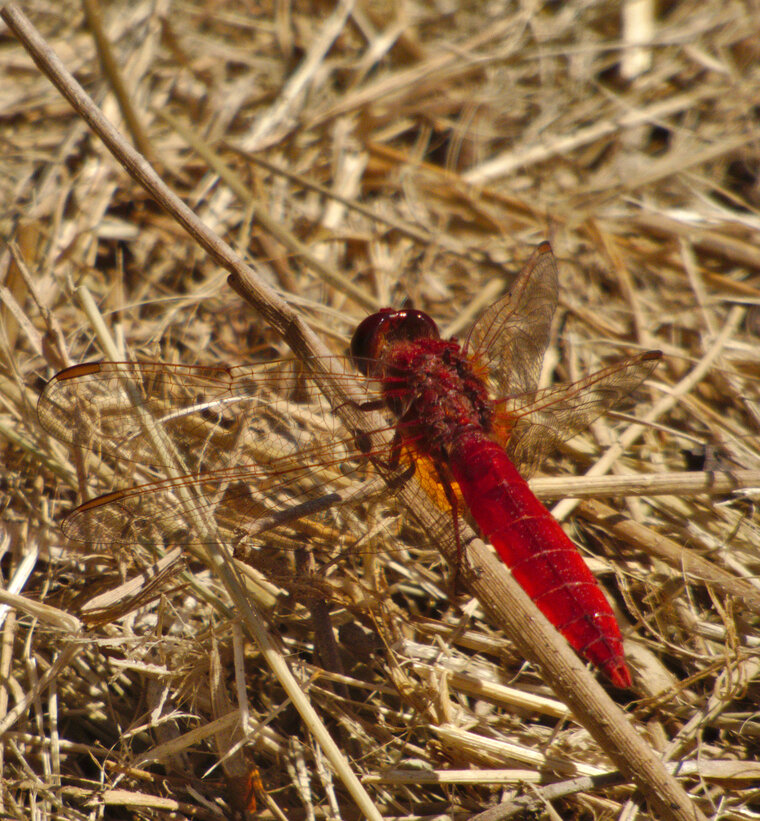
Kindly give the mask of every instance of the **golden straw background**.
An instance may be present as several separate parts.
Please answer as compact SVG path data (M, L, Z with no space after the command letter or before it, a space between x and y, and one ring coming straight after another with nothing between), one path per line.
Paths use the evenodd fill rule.
M565 819L756 818L758 799L758 487L759 270L760 15L752 3L665 3L383 4L97 3L26 5L24 11L41 35L34 64L34 36L15 7L6 7L2 42L3 245L0 249L0 384L2 635L0 654L0 816L76 818L228 818L240 809L255 765L267 794L257 794L260 818L479 818L557 817ZM246 363L289 354L283 332L299 357L321 348L341 355L356 322L376 307L410 299L456 335L505 291L534 246L549 238L560 261L561 297L543 378L567 382L636 351L659 347L666 356L629 413L602 418L550 459L532 485L563 521L616 605L634 678L633 692L607 694L557 638L544 630L476 545L470 558L470 599L448 600L450 574L436 552L420 549L419 529L397 521L391 537L406 553L384 552L358 577L359 561L328 568L308 587L257 576L241 562L209 568L190 555L66 544L57 522L79 501L130 483L130 466L118 474L48 438L36 421L35 402L44 381L66 364L99 358L158 359L187 364ZM56 71L51 49L122 136L106 150L74 82L59 73L59 86L79 107L77 113L45 76ZM342 673L326 658L319 630L335 630ZM154 187L162 182L196 213L196 225ZM225 283L230 271L259 313ZM159 173L130 158L130 142Z

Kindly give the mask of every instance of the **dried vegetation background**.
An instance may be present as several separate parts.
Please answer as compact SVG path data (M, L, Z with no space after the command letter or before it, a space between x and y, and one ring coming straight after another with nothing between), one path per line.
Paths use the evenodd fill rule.
M259 267L337 354L343 352L353 326L373 307L411 299L455 333L506 288L533 246L548 237L560 261L561 301L544 379L569 380L625 354L658 347L666 358L637 400L636 415L649 421L612 468L631 479L654 473L661 482L657 495L598 490L592 500L559 512L617 606L636 685L617 697L655 750L679 766L679 778L706 816L728 819L759 817L758 528L753 488L688 487L675 473L759 470L760 284L759 216L760 7L752 2L458 4L454 3L157 2L103 3L101 26L134 111L133 135L168 182L205 220ZM1 39L2 235L16 244L0 249L0 445L2 456L2 581L25 598L27 606L3 610L0 658L0 815L11 818L230 818L236 789L256 765L267 793L261 817L358 817L358 811L211 574L188 557L148 584L140 574L157 572L148 554L66 545L56 522L78 501L112 489L106 478L41 431L34 408L41 384L66 363L103 358L103 334L111 334L121 356L191 364L244 363L288 351L225 283L226 275L127 176L6 31ZM460 610L449 603L447 568L429 551L427 565L388 553L362 578L350 562L325 571L320 591L336 631L343 678L314 650L318 609L270 580L267 617L275 642L384 818L465 818L504 801L498 817L625 818L654 818L630 783L610 777L610 760L474 603ZM110 118L126 125L81 6L31 3L26 12ZM585 474L633 420L608 417L557 455L544 471L565 478L554 499L582 489L568 474ZM416 530L402 527L394 537L415 547ZM97 595L99 618L82 616Z

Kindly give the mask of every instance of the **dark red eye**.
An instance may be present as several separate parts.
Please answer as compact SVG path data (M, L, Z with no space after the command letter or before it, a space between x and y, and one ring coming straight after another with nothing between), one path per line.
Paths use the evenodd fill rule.
M411 309L396 310L391 308L385 308L363 320L356 329L352 337L350 349L351 357L358 370L367 376L369 362L380 358L385 346L390 343L400 341L412 341L424 338L439 338L439 332L436 324L432 318L422 311Z
M396 313L394 309L386 308L367 317L357 326L352 337L350 345L350 353L352 360L359 371L366 376L367 370L367 360L374 357L373 352L379 337L383 335L382 327L388 322L390 316Z

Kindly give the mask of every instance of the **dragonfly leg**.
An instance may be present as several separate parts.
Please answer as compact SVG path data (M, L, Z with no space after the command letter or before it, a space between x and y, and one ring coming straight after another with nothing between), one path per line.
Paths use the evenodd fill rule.
M401 464L401 458L403 442L400 430L397 426L390 447L390 458L386 466L391 471L397 472ZM393 477L389 482L389 486L393 488L397 488L402 486L414 476L416 469L416 464L414 460L410 460L409 465L403 472Z
M357 406L360 411L381 411L388 407L384 399L378 399L374 400L357 403Z
M366 456L373 465L385 473L385 480L391 490L403 487L416 472L416 467L414 461L410 461L409 466L399 473L399 468L401 463L402 441L400 433L397 429L390 446L390 455L387 460L372 453L372 444L370 438L361 431L354 429L353 434L357 448ZM388 473L393 474L388 477Z
M456 553L451 582L451 595L454 600L459 597L463 563L466 559L461 539L459 523L459 501L448 476L441 465L436 464L436 469L440 483L447 501L451 507L456 547Z
M414 460L410 461L409 466L400 473L398 471L401 464L402 442L400 431L396 430L390 446L390 457L386 460L375 457L371 457L373 463L378 467L397 475L386 476L386 480L390 489L396 489L401 487L413 477L416 471L416 466ZM358 438L357 443L361 447ZM367 452L369 448L364 451Z
M336 412L345 407L349 407L363 412L380 411L388 408L384 399L378 399L361 402L349 399L337 406L334 410Z
M401 434L398 426L395 431L391 444L390 453L389 467L393 470L397 469L400 463L401 458L402 442Z

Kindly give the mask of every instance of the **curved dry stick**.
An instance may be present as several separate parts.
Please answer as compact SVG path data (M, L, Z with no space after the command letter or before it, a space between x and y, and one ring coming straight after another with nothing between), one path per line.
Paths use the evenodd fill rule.
M503 626L522 654L542 668L545 679L626 777L632 780L646 797L660 819L676 821L703 821L707 820L630 721L587 670L563 638L541 614L496 556L477 539L468 546L470 560L462 575L496 623ZM213 232L167 187L145 159L111 125L20 10L13 2L2 9L1 16L41 69L100 138L122 166L221 265L232 273L229 281L284 338L296 355L320 373L319 385L351 427L359 431L372 430L372 415L361 411L348 394L345 380L334 379L319 357L330 353L297 312L270 289L231 247ZM270 664L309 727L354 798L369 818L381 817L273 645L263 622L256 617L233 570L221 561L213 568L219 573ZM436 533L437 510L423 499L410 482L397 494L421 524ZM439 547L450 562L456 561L454 541L442 537Z

